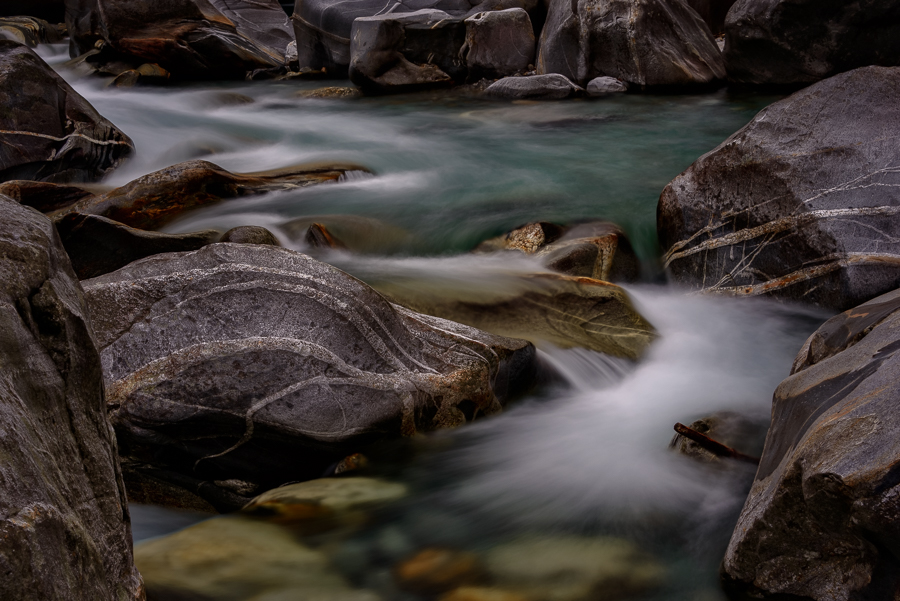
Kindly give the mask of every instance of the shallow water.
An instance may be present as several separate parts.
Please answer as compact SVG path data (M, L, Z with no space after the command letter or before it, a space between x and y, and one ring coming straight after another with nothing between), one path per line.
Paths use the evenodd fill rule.
M292 219L334 214L377 219L387 240L372 255L334 254L322 257L361 279L437 293L449 287L479 297L515 284L515 275L541 269L532 260L462 255L484 239L530 221L612 220L627 230L651 277L656 269L655 207L661 189L675 176L734 132L774 98L730 95L727 91L691 96L622 96L595 101L504 104L444 92L385 98L316 101L297 94L324 85L316 82L217 84L119 91L63 71L80 93L135 141L138 154L103 184L113 186L179 161L202 158L241 173L325 161L359 164L375 176L358 173L335 184L235 200L184 217L166 228L172 232L251 225L269 226L287 246L304 249L284 223ZM769 302L688 296L665 285L628 287L636 305L662 335L637 365L584 350L540 346L544 359L563 375L563 382L543 390L496 417L432 436L419 445L415 459L380 468L386 475L409 483L415 493L374 525L345 542L345 573L356 585L382 591L386 566L411 550L429 545L449 545L477 550L522 533L614 535L633 540L669 566L667 584L653 599L717 599L716 570L753 475L750 468L709 469L668 451L673 426L724 410L736 411L763 425L768 418L773 390L786 375L799 347L825 316ZM135 541L171 532L199 517L138 506L133 513ZM57 67L67 58L59 50L42 50Z

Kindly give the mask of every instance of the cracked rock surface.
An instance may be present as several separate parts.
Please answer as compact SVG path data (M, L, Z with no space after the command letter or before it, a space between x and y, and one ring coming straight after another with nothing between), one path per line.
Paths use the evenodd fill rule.
M281 483L318 477L330 463L370 442L466 423L477 416L499 412L508 398L529 388L535 376L535 348L525 341L498 337L453 322L417 314L392 305L369 287L341 271L296 252L275 246L213 244L195 252L160 255L139 261L113 273L83 282L101 350L111 416L124 456L202 478L216 480L239 479L270 488Z
M667 269L676 283L709 292L748 296L771 295L844 310L900 286L900 149L895 141L900 135L900 68L865 67L822 81L764 109L746 126L696 162L663 190L658 207L658 231Z

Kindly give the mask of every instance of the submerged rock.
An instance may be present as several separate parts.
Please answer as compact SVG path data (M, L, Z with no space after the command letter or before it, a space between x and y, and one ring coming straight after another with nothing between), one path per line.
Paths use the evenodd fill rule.
M470 552L444 548L431 547L424 549L396 564L393 569L394 580L401 590L424 596L432 596L454 590L461 586L483 584L487 579L487 574L478 556Z
M308 165L269 171L243 174L230 172L206 161L197 160L181 163L141 177L104 195L82 201L55 215L56 220L67 213L76 212L103 216L136 228L151 230L159 229L171 221L191 210L216 204L228 199L337 181L347 170L362 170L359 166L339 165Z
M709 29L697 13L681 0L581 0L574 2L556 0L551 3L539 45L537 68L539 74L559 73L581 85L598 76L609 76L637 86L680 86L706 84L725 77L725 67L721 54Z
M314 248L345 248L353 252L366 253L393 253L408 247L414 243L415 239L411 233L401 228L373 218L351 215L318 215L306 217L300 217L279 225L279 229L293 241L304 242Z
M895 410L900 389L900 291L891 292L828 320L806 343L796 359L793 372L774 393L772 420L759 470L729 545L723 566L730 588L756 595L788 595L819 600L895 598L900 582L900 555L893 543L900 534L897 469L900 459L900 414Z
M136 64L155 63L172 73L173 77L185 79L210 78L244 78L246 72L256 69L278 67L284 65L286 49L293 37L287 16L275 0L179 0L163 3L150 0L68 0L66 20L71 37L70 52L73 58L94 49L99 40L108 47L103 50Z
M134 151L133 143L128 137L102 116L31 50L15 42L0 39L0 103L4 108L0 117L0 181L15 179L60 182L82 182L98 180L115 168Z
M900 168L900 149L891 141L900 135L900 68L866 67L822 81L764 109L748 124L670 183L660 196L657 225L666 265L674 282L707 292L752 296L771 295L843 310L900 286Z
M808 84L851 69L871 65L900 66L900 17L896 3L891 0L876 0L854 3L807 0L739 0L729 12L725 27L725 59L729 80L736 82L754 84Z
M576 95L583 90L566 77L558 74L507 77L493 83L484 90L484 95L491 97L518 100L558 100L568 98Z
M535 349L525 341L497 337L468 327L396 308L367 286L340 271L294 251L263 245L213 244L195 252L158 255L84 283L103 360L111 416L124 456L207 480L241 479L268 487L319 476L329 464L371 442L462 424L480 415L499 413L507 400L529 389L536 376Z
M129 515L116 450L116 441L107 421L100 362L81 290L50 221L35 211L0 196L0 366L0 574L0 599L42 599L88 601L99 599L143 599L141 577L133 567Z

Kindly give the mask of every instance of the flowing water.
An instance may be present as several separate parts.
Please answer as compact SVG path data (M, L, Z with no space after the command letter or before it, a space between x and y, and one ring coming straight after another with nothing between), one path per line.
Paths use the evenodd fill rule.
M478 295L514 282L513 275L541 269L526 257L516 261L467 254L479 241L530 221L611 220L625 228L645 265L646 283L627 288L636 305L661 335L637 365L585 350L540 346L542 357L564 377L499 416L427 438L414 454L386 470L415 490L409 499L345 545L344 573L357 585L379 590L385 565L424 545L448 545L478 550L522 533L612 535L632 540L668 566L666 584L651 599L718 599L717 567L753 476L752 468L713 469L670 452L671 427L724 410L739 412L757 424L767 424L773 390L786 375L796 351L824 316L807 310L768 302L696 297L659 283L655 229L655 205L661 189L692 162L733 134L774 97L731 95L725 91L693 96L621 96L595 101L511 104L487 102L465 94L442 92L384 98L329 100L303 98L297 93L323 85L315 82L202 84L160 89L111 90L62 70L63 75L104 115L134 139L138 154L103 183L111 186L183 160L204 158L233 171L246 172L326 160L362 166L339 183L234 200L187 216L167 228L171 233L254 224L269 227L287 246L304 250L286 222L338 215L378 229L383 237L368 254L335 253L324 258L364 280L434 290L449 287ZM164 534L203 517L138 506L133 513L136 540ZM60 49L44 49L44 56L58 67L66 58Z

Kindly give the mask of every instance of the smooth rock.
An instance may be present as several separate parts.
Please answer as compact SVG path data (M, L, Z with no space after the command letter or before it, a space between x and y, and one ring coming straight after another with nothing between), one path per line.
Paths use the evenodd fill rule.
M370 591L353 589L330 565L325 554L302 544L289 530L257 520L230 516L205 521L170 535L146 541L136 546L135 561L144 577L150 599L170 599L232 601L298 601L378 601L379 597Z
M559 73L581 85L599 76L609 76L636 86L685 86L710 83L725 77L724 62L710 30L697 13L681 0L580 0L573 2L554 0L550 4L546 23L541 34L536 68L539 74Z
M558 74L509 77L503 78L493 83L484 90L483 94L490 97L517 100L556 100L570 98L583 90L566 77Z
M627 84L615 78L606 76L600 76L589 81L586 87L586 92L588 96L595 97L600 97L612 94L627 92L628 88Z
M482 584L488 579L484 567L478 557L473 553L454 549L431 547L422 550L396 564L393 569L394 580L401 590L424 596L432 596L454 590L461 586Z
M133 228L104 217L74 213L70 213L56 221L56 228L78 278L83 280L109 273L140 259L162 253L192 251L218 241L221 232L210 230L178 235L149 232Z
M308 165L269 171L243 174L229 172L207 161L197 160L181 163L141 177L103 195L80 202L53 216L57 219L70 212L99 215L133 227L149 230L159 229L191 210L216 204L228 199L337 181L346 171L363 169L357 166L341 165Z
M107 45L106 51L134 64L157 63L178 79L227 78L244 78L246 72L256 69L278 67L284 64L286 48L293 38L288 18L276 0L173 0L162 3L154 0L66 0L66 21L71 38L70 53L73 58L92 50L99 40Z
M772 421L759 469L727 550L723 566L730 589L754 595L789 595L821 601L868 599L894 599L900 587L900 557L895 542L900 534L900 507L897 472L900 461L900 415L896 410L900 389L900 291L893 291L828 320L806 343L796 359L794 371L774 392Z
M94 196L92 192L79 187L26 180L12 180L0 184L0 195L6 196L24 205L34 208L43 213L51 213L68 207L79 201Z
M264 227L256 226L242 226L233 228L224 233L218 241L247 244L262 244L274 246L282 246L274 234Z
M93 601L97 599L126 599L138 601L144 598L141 578L133 566L129 516L113 433L107 421L100 359L94 340L82 292L51 222L37 211L0 196L0 366L0 566L0 599L9 600Z
M98 180L109 173L134 151L134 145L128 137L102 116L30 49L14 42L0 39L0 103L4 107L0 120L0 182L13 179L60 182L82 182Z
M900 68L867 67L830 78L765 108L749 124L695 163L666 187L658 201L657 227L667 269L675 283L706 292L748 296L771 295L844 310L900 286L900 168L900 149L891 141L900 135Z
M536 48L534 31L528 14L523 8L514 8L505 10L481 12L465 19L466 33L465 44L459 53L464 54L470 81L477 81L483 78L496 79L527 71L530 65L534 65Z
M124 456L205 480L241 479L270 488L286 482L309 479L322 474L328 465L372 442L463 424L477 416L498 413L508 399L529 389L536 376L535 349L525 341L496 337L462 325L413 313L393 306L366 285L340 271L294 251L265 245L213 244L195 252L158 255L83 283L103 360L111 417Z
M900 66L900 16L896 3L891 0L871 0L855 3L807 0L739 0L729 11L725 26L726 39L724 56L730 81L751 84L805 85L853 69L870 65Z
M40 44L59 43L64 39L65 31L60 31L60 28L41 19L28 16L12 16L0 18L0 37L34 48ZM0 13L4 12L0 8Z

